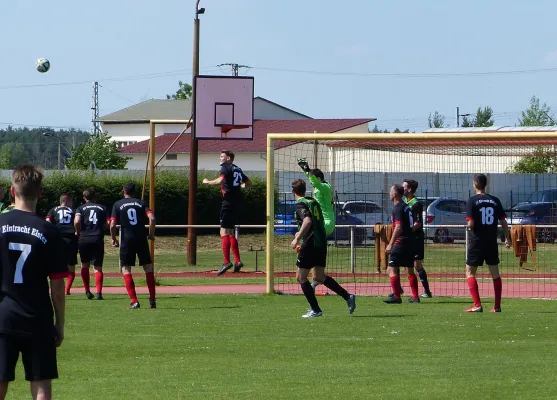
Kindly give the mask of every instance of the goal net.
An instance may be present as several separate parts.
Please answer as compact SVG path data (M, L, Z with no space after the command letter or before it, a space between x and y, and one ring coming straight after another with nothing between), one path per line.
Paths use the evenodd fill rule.
M328 254L326 271L350 291L362 295L384 296L392 291L386 270L385 241L391 231L392 202L389 197L389 187L406 179L416 180L419 184L416 195L424 207L425 256L423 264L428 276L433 296L470 296L465 279L466 243L466 201L475 194L472 184L474 173L485 173L488 178L487 192L500 198L516 241L511 249L505 249L502 230L499 226L499 253L504 297L557 298L557 265L552 261L557 252L557 177L554 173L557 166L557 132L491 132L479 129L466 132L435 131L413 134L274 134L268 135L267 208L267 250L267 291L286 294L297 294L302 292L295 278L297 253L290 246L297 228L294 219L294 198L291 192L291 182L296 179L304 179L307 184L308 195L312 195L312 186L297 163L300 158L305 158L311 168L319 168L333 188L337 227L328 238ZM493 287L488 268L479 268L477 277L482 296L493 296ZM401 283L406 296L411 293L405 269L401 269ZM316 290L318 294L333 294L321 284Z

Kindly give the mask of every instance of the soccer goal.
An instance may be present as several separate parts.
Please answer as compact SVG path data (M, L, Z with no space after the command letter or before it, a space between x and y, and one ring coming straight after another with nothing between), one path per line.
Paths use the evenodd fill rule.
M344 134L269 134L267 138L267 293L297 294L302 292L295 279L296 253L290 246L296 227L294 219L294 198L291 192L291 181L304 178L310 196L312 187L298 164L298 159L305 158L311 168L319 168L333 188L337 228L328 238L328 257L326 271L352 292L368 295L385 295L391 291L386 271L385 240L390 236L392 203L389 196L390 187L407 179L416 180L419 185L415 195L424 206L425 257L423 263L428 274L433 296L469 296L464 276L466 253L466 201L475 194L472 184L474 173L485 173L488 178L487 192L500 198L515 239L512 249L505 249L502 229L500 229L500 264L504 286L503 297L557 298L557 265L553 262L557 253L557 176L554 172L557 167L557 131L552 128L492 128L434 129L423 133L403 134L348 133ZM486 297L492 294L493 289L488 269L479 269L478 280ZM401 269L404 293L411 293L405 271ZM328 290L320 284L316 294L329 294Z

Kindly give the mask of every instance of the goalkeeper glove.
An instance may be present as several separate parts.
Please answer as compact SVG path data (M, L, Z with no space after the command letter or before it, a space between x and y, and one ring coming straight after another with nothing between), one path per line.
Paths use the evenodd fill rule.
M309 166L307 162L306 158L299 158L298 160L298 164L302 169L305 172L309 172L310 170Z

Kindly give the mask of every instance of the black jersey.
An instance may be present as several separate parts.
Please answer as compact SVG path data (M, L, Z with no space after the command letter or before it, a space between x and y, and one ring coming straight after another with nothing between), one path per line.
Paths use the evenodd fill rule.
M18 210L14 210L0 216L0 332L26 335L43 334L52 329L54 323L53 318L53 310L50 297L48 277L58 279L66 277L68 273L64 242L58 229L52 224L46 221L37 214Z
M423 223L423 213L424 209L422 204L423 203L419 202L415 197L406 204L410 207L412 213L413 223L420 223L420 227L412 232L416 238L424 238Z
M393 232L397 224L402 226L402 234L395 240L395 244L400 245L406 245L412 236L413 220L412 213L410 208L405 202L401 201L393 207L392 216Z
M78 207L75 214L80 216L81 233L80 234L80 241L104 241L104 226L109 220L105 206L96 203L88 202Z
M474 221L474 226L471 232L470 239L474 241L477 240L487 240L496 241L497 239L498 222L505 219L506 216L500 201L497 197L486 194L480 194L469 198L467 204L467 211L466 220L470 220Z
M145 201L135 198L125 198L115 203L113 207L111 219L121 226L121 240L141 238L145 238L147 235L147 230L145 226L148 225L148 220L147 216L152 213L152 212Z
M75 214L73 209L69 207L65 206L58 206L51 209L46 216L46 220L52 223L57 226L59 230L63 237L68 238L75 238L74 220Z
M221 183L221 190L224 200L232 202L237 202L241 200L241 184L245 182L249 179L243 172L239 167L234 164L222 164L220 170L220 175L223 179Z

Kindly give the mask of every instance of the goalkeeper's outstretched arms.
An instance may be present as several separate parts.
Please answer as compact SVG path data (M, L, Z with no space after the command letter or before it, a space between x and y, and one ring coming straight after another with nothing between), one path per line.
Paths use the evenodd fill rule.
M300 158L296 161L298 161L298 165L299 165L306 175L308 175L310 171L310 168L306 158Z

